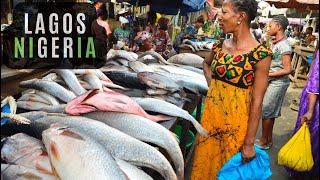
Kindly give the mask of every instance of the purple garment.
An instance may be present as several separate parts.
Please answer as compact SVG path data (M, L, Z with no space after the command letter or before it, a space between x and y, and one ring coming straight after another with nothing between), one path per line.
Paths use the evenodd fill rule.
M312 120L311 121L309 125L309 128L311 136L311 140L312 152L314 161L314 165L311 171L307 172L298 172L288 168L286 168L290 175L294 177L301 176L311 176L309 177L319 176L319 95L319 52L318 50L316 56L313 61L309 75L307 84L303 90L300 101L300 105L298 114L298 118L296 124L293 134L295 134L297 131L301 126L301 117L307 112L308 108L308 93L317 94L317 98L315 107Z

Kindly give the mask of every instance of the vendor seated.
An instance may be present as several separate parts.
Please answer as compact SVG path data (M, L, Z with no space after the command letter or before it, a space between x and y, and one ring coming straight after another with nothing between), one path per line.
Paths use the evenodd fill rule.
M145 51L143 46L144 44L144 42L147 38L152 43L151 37L152 39L152 35L151 33L147 31L142 29L142 27L139 27L139 32L137 32L137 34L134 39L134 45L132 49L135 52L141 51Z
M184 31L185 35L184 39L185 38L193 38L197 36L198 35L203 35L204 33L203 28L204 24L204 20L203 16L199 16L196 21L195 24L196 25L188 26L186 27Z
M312 27L308 27L308 29L307 27L304 35L304 37L303 41L304 39L304 44L307 46L314 46L314 45L316 38L312 33L313 33L313 29Z
M116 46L115 49L122 49L129 50L130 44L131 46L132 38L132 31L130 30L128 25L129 21L125 18L121 16L120 15L119 20L121 24L121 27L116 28L113 32L113 35Z
M165 18L160 18L158 22L158 27L156 31L153 36L153 42L155 46L155 51L162 55L166 60L168 52L166 52L167 48L167 45L171 45L171 39L167 30L168 30L168 27L169 19Z

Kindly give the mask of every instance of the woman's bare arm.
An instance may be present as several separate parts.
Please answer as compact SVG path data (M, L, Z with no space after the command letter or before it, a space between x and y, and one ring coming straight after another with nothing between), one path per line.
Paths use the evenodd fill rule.
M291 61L291 55L287 54L282 56L282 60L283 66L284 68L275 72L269 73L269 77L279 77L287 75L291 73L292 72Z
M206 79L208 86L210 86L210 84L212 77L212 72L210 68L213 58L213 52L210 52L209 56L207 56L203 62L203 67L204 75Z
M255 155L254 146L254 142L259 123L260 118L262 109L262 104L265 92L267 88L268 84L268 77L271 60L271 57L267 57L256 64L255 77L252 93L252 97L250 111L247 130L246 134L242 151L242 154L243 158L251 158Z

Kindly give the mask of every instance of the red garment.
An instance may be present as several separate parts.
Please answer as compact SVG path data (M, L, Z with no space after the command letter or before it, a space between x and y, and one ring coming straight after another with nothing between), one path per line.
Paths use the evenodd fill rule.
M97 111L116 112L120 112L133 114L141 116L156 122L161 121L168 120L172 118L162 115L153 116L155 115L150 115L143 110L136 102L129 97L125 95L115 92L107 91L109 92L98 92L97 88L95 90L91 90L84 94L74 99L68 103L65 110L67 114L74 115L78 115L91 112Z
M169 35L168 32L169 31L166 31L158 29L154 34L153 38L153 42L154 42L156 49L155 47L155 51L161 54L165 51L168 44L171 44L171 40Z

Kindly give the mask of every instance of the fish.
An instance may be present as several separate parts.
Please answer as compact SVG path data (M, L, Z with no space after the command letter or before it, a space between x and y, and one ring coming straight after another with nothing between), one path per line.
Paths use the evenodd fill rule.
M169 92L169 91L161 89L153 89L147 88L146 91L147 94L150 95L165 95L171 92Z
M154 63L158 63L157 58L156 60L153 56L149 55L146 55L142 57L137 60L138 61L139 61L146 64Z
M156 59L159 63L166 64L171 64L165 60L161 55L153 50L149 50L149 51L144 52L138 56L138 60L139 59L147 55L150 55Z
M47 105L51 105L51 103L47 100L42 97L41 96L34 93L28 93L21 96L21 97L16 100L19 101L31 101L43 103Z
M110 112L92 112L83 115L83 116L100 121L133 137L145 142L152 143L157 145L165 149L174 163L177 175L179 179L183 179L184 169L184 163L182 154L178 143L174 136L171 133L171 132L159 124L151 121L143 117L131 114L126 113Z
M112 83L112 81L99 69L94 69L95 74L96 74L99 79L108 83Z
M110 49L108 53L107 52L106 60L108 61L109 59L116 58L123 58L129 61L134 61L138 59L138 55L133 52L129 52L124 50L118 50Z
M46 75L42 78L42 80L55 81L59 80L60 79L56 73L50 73Z
M108 60L105 64L105 66L113 65L116 66L122 66L122 65L119 61L113 60Z
M29 136L23 133L18 133L5 139L3 146L1 149L1 157L6 163L19 165L24 166L28 168L32 168L48 174L55 175L50 162L48 155L42 142L35 138Z
M129 63L129 67L134 70L134 71L138 73L141 72L153 72L153 69L148 66L145 64L139 61L130 61Z
M199 133L201 135L205 137L208 135L208 132L200 125L198 121L185 110L177 106L172 104L158 99L150 98L140 98L132 97L132 99L136 101L144 110L148 111L155 112L171 116L175 117L179 117L189 121L192 123L195 128Z
M54 168L61 179L77 179L81 180L94 179L101 180L106 179L123 180L127 179L125 175L121 170L110 153L105 149L105 147L95 140L75 128L74 128L59 124L52 124L50 128L47 129L42 132L42 139L48 152L51 162Z
M90 71L91 72L87 72L84 76L84 80L94 89L98 89L99 91L103 91L103 86L100 80L96 75L94 72Z
M51 81L47 81L35 78L35 79L28 80L20 82L19 86L22 88L29 88L43 91L65 102L69 102L70 101L74 98L76 97L76 95L70 91L66 89L62 86L55 82Z
M104 73L111 71L122 72L129 72L133 71L129 68L124 66L116 65L107 65L100 68L100 70Z
M71 127L77 128L98 141L100 143L115 157L138 166L147 167L155 170L167 179L174 180L177 178L170 164L162 154L153 147L134 138L124 133L101 122L81 116L69 116L61 114L52 113L47 113L38 111L18 114L24 117L27 117L33 122L29 125L17 125L13 122L10 122L1 127L2 133L5 135L10 135L10 133L19 132L23 132L37 138L41 138L41 135L44 130L49 128L51 124L58 123Z
M119 59L117 59L115 60L119 62L124 66L129 67L129 61L125 59L121 58L117 58Z
M131 164L127 162L117 158L115 158L116 162L122 171L127 175L128 179L133 180L153 180L153 178L151 177L142 170L138 168L138 167Z
M113 71L105 72L105 74L114 82L119 85L129 88L145 89L147 86L141 82L140 81L137 75L137 73L133 72L125 72Z
M75 74L83 76L87 74L93 74L95 75L101 80L112 83L112 81L99 69L74 69L72 70Z
M204 74L203 70L192 66L177 64L173 64L173 65L187 70L192 71L201 75L205 75Z
M195 78L190 76L186 76L178 74L176 74L165 72L158 72L156 73L166 77L180 86L196 94L199 94L206 95L208 90L208 86L207 82L202 79Z
M40 179L49 180L59 180L60 178L54 175L48 174L38 170L19 165L7 164L2 164L1 162L1 179L8 180L42 180Z
M196 52L195 48L191 45L187 44L183 44L179 45L179 48L182 48L187 47L191 49L193 51L191 52Z
M204 75L201 75L192 71L181 68L174 66L173 66L164 65L160 66L160 68L170 73L181 75L188 77L190 77L198 79L202 81L206 81L206 80Z
M120 89L125 90L127 89L119 85L105 81L101 81L102 85L106 87L111 88Z
M29 110L36 110L55 113L60 113L64 112L64 110L66 106L66 104L52 105L54 106L38 102L30 101L18 101L17 104L18 107L22 109Z
M169 63L173 63L178 64L187 65L199 68L201 68L203 67L202 63L203 64L204 59L201 57L195 54L189 53L181 53L176 55L175 55L169 58L168 61Z
M60 76L65 82L66 84L69 88L71 90L77 95L80 95L86 92L86 90L80 85L79 81L76 76L71 70L67 69L55 69L54 72Z
M158 73L148 72L142 72L138 73L138 78L139 78L141 82L145 83L147 85L152 88L158 88L170 91L171 92L175 92L181 90L181 88L175 81L171 80L165 76L162 75Z
M36 90L35 89L35 94L36 94L47 100L49 102L51 103L49 104L56 105L60 105L59 101L53 96L49 94L42 91Z
M125 95L131 97L143 97L145 94L145 90L138 89L132 88L127 88L126 90L116 89L114 91Z

